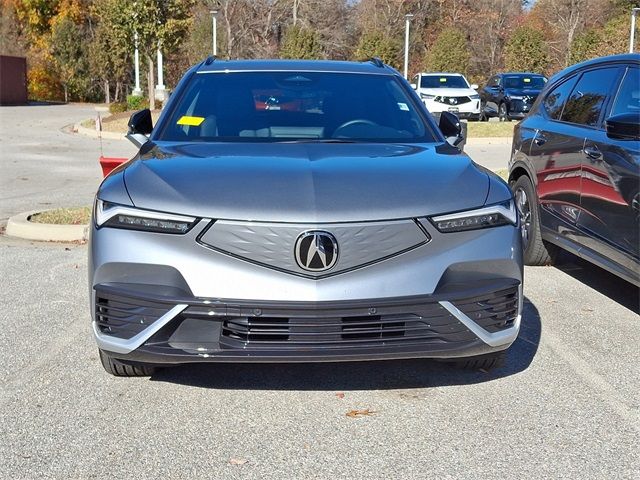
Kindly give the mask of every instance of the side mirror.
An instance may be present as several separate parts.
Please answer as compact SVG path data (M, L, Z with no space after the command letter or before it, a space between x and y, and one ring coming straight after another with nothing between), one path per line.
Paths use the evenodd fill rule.
M412 89L416 90L417 89L417 85L415 83L411 83L410 85Z
M471 89L476 90L480 87L476 84L471 84L470 87Z
M634 113L626 113L615 115L606 119L605 124L606 132L608 137L617 139L628 140L635 140L640 139L640 112Z
M464 141L463 128L460 121L457 116L449 112L445 111L440 113L439 128L447 139L448 142L454 146L459 146Z
M153 128L151 113L149 109L143 109L131 115L128 124L129 130L126 136L131 142L139 148L148 141L148 137L151 133Z

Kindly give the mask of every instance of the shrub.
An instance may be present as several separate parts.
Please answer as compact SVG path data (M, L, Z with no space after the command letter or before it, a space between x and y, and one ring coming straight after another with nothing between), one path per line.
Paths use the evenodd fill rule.
M127 103L123 102L114 102L109 105L109 111L112 115L113 114L119 113L127 111Z
M127 110L140 110L149 107L148 99L142 96L132 95L127 95Z

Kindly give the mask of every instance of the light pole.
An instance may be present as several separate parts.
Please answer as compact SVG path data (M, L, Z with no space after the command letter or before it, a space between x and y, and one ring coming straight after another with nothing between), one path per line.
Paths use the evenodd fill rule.
M217 56L217 18L218 10L211 10L210 12L212 16L212 46L213 56Z
M136 31L134 34L135 49L134 53L135 73L135 87L132 93L133 95L140 96L143 94L140 88L140 77L139 62L138 39L138 35Z
M639 7L634 7L633 9L632 7L631 21L630 40L629 49L629 53L634 53L635 33L636 17L640 9Z
M415 15L411 14L405 14L405 43L404 48L405 46L404 57L404 76L406 80L408 77L408 67L409 45L409 41L410 19Z

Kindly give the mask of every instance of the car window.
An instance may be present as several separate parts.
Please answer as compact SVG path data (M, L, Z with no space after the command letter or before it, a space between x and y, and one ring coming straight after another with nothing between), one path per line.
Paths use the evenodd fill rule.
M470 88L464 77L457 75L426 75L421 78L420 88L428 88L432 89L437 88Z
M509 75L504 77L504 88L509 89L534 89L538 90L542 89L547 81L545 77L538 75Z
M625 113L635 113L640 112L640 69L636 68L628 68L616 97L614 105L611 112L611 116Z
M342 73L308 72L265 72L205 72L194 75L181 98L154 139L173 141L250 141L261 142L291 140L340 139L371 141L408 141L431 142L435 140L419 111L419 106L404 89L396 77L391 75L366 75Z
M598 126L600 115L608 95L612 92L613 87L618 74L618 67L613 68L605 68L588 71L581 76L573 90L564 108L562 115L561 120L566 122L590 126Z
M578 77L575 76L557 86L547 94L543 101L544 109L549 117L556 120L560 120L564 106L576 82Z

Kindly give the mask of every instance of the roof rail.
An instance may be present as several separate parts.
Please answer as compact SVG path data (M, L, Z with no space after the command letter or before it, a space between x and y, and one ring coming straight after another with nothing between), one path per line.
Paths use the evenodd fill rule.
M214 62L217 58L216 56L210 56L204 61L205 65L209 65Z
M372 63L374 65L379 68L384 68L385 66L384 62L378 57L373 57L367 60L367 61Z

